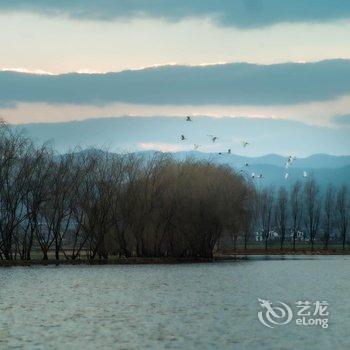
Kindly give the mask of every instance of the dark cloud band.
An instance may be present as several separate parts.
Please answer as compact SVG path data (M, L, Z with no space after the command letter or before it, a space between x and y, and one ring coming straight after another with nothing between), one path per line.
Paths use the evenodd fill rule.
M258 65L242 63L200 67L178 66L169 66L117 73L99 74L79 74L75 73L54 76L29 74L10 72L0 72L0 105L18 102L35 102L89 104L104 104L116 102L163 105L167 104L178 105L185 104L200 105L204 104L253 105L261 105L292 104L333 99L350 93L350 60L329 60L319 62L302 64L292 63L269 65Z
M350 18L350 1L346 0L190 0L113 0L59 0L1 0L0 5L0 10L7 11L16 11L20 10L36 12L51 16L56 15L66 16L81 20L88 19L109 21L121 18L132 18L145 17L162 18L172 22L191 17L209 17L218 24L243 28L267 26L283 22L319 22Z

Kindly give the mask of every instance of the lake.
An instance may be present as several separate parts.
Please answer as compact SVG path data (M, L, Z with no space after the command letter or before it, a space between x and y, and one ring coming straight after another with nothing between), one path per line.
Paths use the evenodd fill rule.
M285 259L252 258L247 261L194 264L160 265L58 266L13 267L0 269L0 349L22 348L35 349L105 349L109 348L124 349L269 349L347 349L350 342L350 256L329 256L325 257L289 257ZM324 329L319 325L296 325L296 301L326 301L330 304L327 308L329 327ZM266 327L258 319L258 312L263 310L257 298L268 300L276 304L281 301L288 305L293 313L293 319L287 324L271 325L275 328Z

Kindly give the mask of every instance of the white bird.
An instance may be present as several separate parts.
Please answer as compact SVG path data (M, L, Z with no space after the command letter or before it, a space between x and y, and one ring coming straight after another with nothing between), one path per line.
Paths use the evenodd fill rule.
M285 173L285 179L288 179L289 175L289 173Z
M198 144L194 144L194 149L197 150L202 146Z
M247 141L243 141L242 143L243 147L245 147L251 144Z
M263 174L259 174L258 178L263 178Z
M186 121L188 122L192 122L192 118L190 116L186 116Z
M255 173L254 172L251 174L251 178L253 178L254 180L255 176Z
M303 177L306 178L308 177L308 173L305 171L303 171Z

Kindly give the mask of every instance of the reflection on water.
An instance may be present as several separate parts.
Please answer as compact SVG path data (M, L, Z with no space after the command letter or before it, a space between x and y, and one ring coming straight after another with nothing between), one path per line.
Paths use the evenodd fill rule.
M247 261L207 264L123 266L71 266L49 267L17 267L0 269L0 349L18 348L53 349L133 348L222 349L347 349L349 344L350 308L350 258L342 256L307 258L300 257L283 260L259 260L251 258ZM260 324L257 318L259 307L258 298L284 302L292 305L298 300L327 300L330 304L330 324L328 329L287 324L271 330Z

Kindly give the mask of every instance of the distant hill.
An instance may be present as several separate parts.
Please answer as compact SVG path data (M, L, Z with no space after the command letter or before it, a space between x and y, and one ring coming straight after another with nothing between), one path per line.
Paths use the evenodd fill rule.
M265 156L257 160L260 162L278 166L281 158L270 153L285 155L291 154L302 157L314 154L314 168L318 164L323 164L327 167L341 166L342 158L328 159L318 153L324 153L338 155L348 155L350 148L350 127L323 127L305 124L298 122L278 119L260 118L228 117L219 118L207 117L195 117L192 123L186 122L183 117L158 117L131 117L99 118L73 122L51 123L37 123L21 125L27 135L39 143L52 140L57 150L63 153L76 146L106 148L113 152L126 151L147 150L151 149L177 151L186 151L193 150L193 144L199 144L203 147L199 149L206 152L215 152L224 151L230 148L233 153L245 156ZM209 140L208 133L219 137L218 141L214 144ZM247 148L242 148L242 140L247 140L251 143ZM187 138L185 142L180 141L180 134L184 134Z
M335 187L339 187L346 183L350 188L350 156L334 156L319 154L304 158L296 159L288 169L285 168L286 158L278 155L268 155L260 157L244 157L233 154L227 154L207 153L195 151L188 152L164 153L169 154L177 160L182 161L189 159L193 159L210 161L216 164L228 165L254 183L259 187L270 187L277 188L281 186L288 188L298 181L305 182L309 177L313 177L320 186L323 192L331 182ZM83 154L91 152L112 157L116 154L98 149L86 149L79 152L79 154ZM147 157L151 157L158 153L163 153L158 151L151 150L140 152L131 152L134 154ZM306 179L303 175L304 170L308 174ZM326 166L322 166L322 161L325 159ZM264 176L261 178L257 177L260 173ZM286 173L288 173L288 179L284 178ZM252 172L256 175L254 179L252 177Z
M350 187L350 156L334 156L323 154L318 154L304 158L296 159L288 169L285 168L286 158L278 155L268 155L260 157L245 157L233 154L224 154L208 153L192 151L190 152L179 152L171 153L177 160L184 160L187 158L193 158L201 160L209 160L218 164L226 164L243 173L247 178L251 178L252 173L264 175L262 179L254 179L254 182L260 186L271 186L275 187L284 186L288 187L298 180L303 181L307 180L302 176L305 170L309 176L313 176L322 188L324 190L330 182L336 187L346 184ZM140 154L147 154L151 155L158 151L149 151L145 152L137 152ZM288 179L284 178L286 173L288 173ZM248 162L248 166L244 165Z
M332 181L337 187L343 183L350 184L350 155L344 155L335 156L325 153L346 154L350 148L349 127L336 128L312 126L297 122L276 119L228 117L222 118L196 117L191 124L179 117L160 117L128 117L91 119L79 122L26 124L21 126L27 135L39 143L52 140L57 151L63 153L78 146L85 148L107 149L111 152L142 152L151 154L155 152L149 149L162 149L177 150L172 155L177 159L185 159L190 156L199 159L208 159L220 164L226 164L236 169L245 171L248 177L253 172L263 174L264 178L258 181L264 185L287 186L298 179L305 180L302 175L304 170L313 175L323 187ZM289 177L285 180L285 163L289 154L298 156L288 171ZM202 145L201 149L209 152L190 151L195 143ZM218 135L219 139L214 145L210 140L208 134ZM252 143L246 148L242 148L242 140L248 140ZM184 143L179 140L180 134L185 134L187 139ZM232 154L225 153L228 148L232 149ZM221 156L217 152L224 152ZM249 166L245 167L246 162Z
M258 157L250 157L233 154L229 154L225 153L221 154L215 153L209 153L194 151L187 152L173 152L172 154L178 159L184 159L188 157L192 157L200 159L211 159L220 163L224 163L237 168L242 167L247 162L251 165L272 165L278 167L284 167L287 158L276 154L271 154ZM336 156L324 154L317 154L302 158L298 158L292 163L292 168L305 168L312 169L335 168L343 167L350 164L350 156Z

